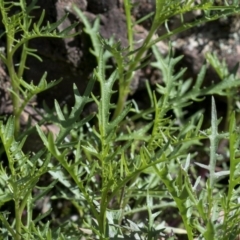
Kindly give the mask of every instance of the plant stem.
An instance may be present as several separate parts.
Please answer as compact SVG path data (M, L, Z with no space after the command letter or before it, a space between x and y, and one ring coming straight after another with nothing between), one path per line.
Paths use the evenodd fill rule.
M23 48L21 54L21 59L20 61L17 75L19 79L22 77L24 72L26 60L27 58L27 49L26 51L28 44L28 42L26 42L23 44Z
M32 214L33 210L32 195L33 194L30 194L27 200L27 220L26 227L29 229L30 228L33 217ZM30 239L30 235L29 233L27 238L28 240Z
M235 155L236 153L236 152L237 133L236 132L236 123L235 112L232 112L232 113L229 120L230 120L229 129L229 135L230 137L229 142L230 164L229 187L228 185L228 187L227 208L230 209L230 203L232 198L233 192L234 194L234 189L236 182L234 174L238 163L238 158L237 160Z
M21 212L19 208L20 208L20 203L19 199L15 199L15 211L16 227L16 240L20 240L21 238Z
M12 235L13 239L16 239L17 237L17 233L15 233L15 232L12 227L11 227L6 219L6 217L1 213L0 215L0 219L2 223L6 228L11 235Z
M141 59L145 52L151 47L152 43L153 36L158 28L165 22L166 18L164 18L161 14L161 9L162 5L160 3L158 7L158 4L156 7L156 11L153 22L149 31L149 32L142 45L137 52L134 58L135 59L130 62L130 65L126 73L126 76L124 81L119 83L119 93L115 111L113 117L114 120L122 111L128 95L131 82L132 78L137 67L141 62ZM124 5L125 3L125 11L129 11L130 7L128 1L129 0L125 0ZM132 27L131 20L131 19L127 14L127 27ZM128 35L130 42L130 46L131 48L132 40L132 28L129 33L128 31Z
M129 47L129 51L133 51L133 29L132 31L133 25L131 19L131 5L130 0L124 0L124 5L126 18L127 24L128 41ZM131 55L132 57L134 56L132 55Z
M149 43L155 31L155 29L151 29L149 33L142 46L137 53L133 61L130 65L125 78L124 82L120 83L119 86L119 91L118 98L115 111L114 112L113 119L115 119L122 111L128 95L132 77L133 77L135 69L136 69L137 65L141 62L141 58L145 52L149 47Z
M106 214L108 201L107 196L108 188L106 185L105 191L104 189L101 197L100 211L99 216L99 223L98 221L99 226L99 230L101 234L101 238L102 240L105 239L106 233Z
M219 140L217 125L217 115L215 101L213 97L212 98L212 103L211 122L211 135L209 136L210 142L210 161L209 165L210 179L210 188L212 191L214 186L215 180L215 174L216 160L217 162L216 156L217 148Z
M15 71L13 59L12 49L14 36L13 37L10 33L8 36L7 34L7 54L6 58L7 66L11 82L12 89L11 96L12 101L13 105L13 114L15 117L15 125L14 123L15 131L15 137L16 137L20 129L20 121L19 108L20 104L19 99L19 80L17 75Z

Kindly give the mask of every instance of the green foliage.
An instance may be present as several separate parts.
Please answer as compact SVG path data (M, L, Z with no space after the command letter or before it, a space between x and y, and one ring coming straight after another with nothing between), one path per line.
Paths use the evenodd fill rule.
M34 86L33 83L29 86L23 78L24 71L27 67L26 64L26 60L29 55L35 57L39 60L42 61L40 57L36 53L36 49L32 49L28 47L28 44L31 39L43 37L48 37L61 38L74 36L76 34L70 34L71 30L78 24L76 23L65 29L60 32L57 29L60 24L66 19L67 15L55 23L48 23L44 26L43 23L45 13L44 9L37 23L32 23L32 19L31 12L38 7L36 6L37 0L33 0L28 7L25 0L19 0L19 2L11 2L3 0L0 0L0 9L3 25L4 23L5 30L0 37L6 36L6 54L0 53L0 58L6 66L11 80L11 96L13 105L15 120L15 135L17 136L20 126L20 117L24 108L32 97L41 92L55 85L53 83L47 84L45 79L47 74L43 75L38 86ZM15 68L14 56L18 50L21 50L21 59ZM22 97L23 89L26 89Z
M240 9L238 1L229 4L226 0L225 5L219 6L215 6L213 1L206 0L202 0L198 3L192 0L188 1L162 0L156 0L156 9L150 30L147 36L143 41L141 47L135 51L133 38L134 32L133 28L134 24L130 13L133 6L129 0L124 0L124 4L127 21L127 25L129 45L129 51L124 60L116 62L116 67L119 77L118 99L113 117L116 117L122 110L125 104L126 98L130 91L130 86L136 70L143 67L144 65L148 63L145 53L155 44L160 41L165 40L174 35L182 32L188 29L210 21L213 21L227 16L234 13L238 13ZM85 26L86 33L88 33L92 40L94 49L93 52L95 56L99 51L99 45L96 38L96 31L99 24L99 18L95 22L93 28L91 26L80 10L74 6L74 9ZM202 12L202 17L192 22L185 22L184 17L185 19L186 14L198 10ZM113 55L116 60L123 54L124 50L120 51L119 44L108 45L108 49ZM169 30L168 23L173 17L178 17L181 22L181 26L174 29ZM157 37L156 32L161 26L165 26L167 33ZM120 56L116 57L117 52Z
M182 56L175 57L171 45L167 56L162 56L155 43L177 33L205 22L214 20L239 11L238 1L222 6L215 6L212 1L194 1L156 0L156 12L148 35L140 48L135 49L133 25L130 12L133 7L128 0L124 1L128 31L129 47L125 48L113 39L107 40L98 35L99 19L97 18L92 26L82 12L74 6L75 11L85 26L85 31L91 38L93 47L90 51L95 55L98 64L83 95L73 86L75 102L73 107L69 110L67 105L62 109L56 100L52 110L45 105L42 121L36 127L39 136L44 145L38 152L24 153L22 149L27 136L27 130L20 142L16 140L20 133L19 120L21 113L32 97L58 83L58 81L47 83L45 73L37 86L24 80L23 75L28 54L35 56L35 50L27 48L29 40L38 37L68 37L75 24L58 33L57 27L64 21L65 17L55 23L42 26L44 19L44 10L38 22L32 25L31 11L36 8L36 0L27 6L26 1L21 0L17 3L0 0L0 8L3 20L7 42L6 55L0 54L1 60L6 64L11 80L11 90L14 110L13 117L9 117L6 123L0 122L0 132L2 160L0 170L0 208L13 202L14 208L11 214L1 208L0 216L1 224L1 239L78 239L82 237L90 239L173 239L181 234L186 235L188 239L236 239L240 231L239 224L239 143L240 143L238 122L234 108L238 106L232 94L236 92L240 85L240 80L237 75L238 65L229 71L225 63L219 61L215 55L208 54L206 58L221 78L220 82L204 87L204 79L208 65L203 65L196 79L184 79L185 68L177 70L176 65L182 60ZM136 102L127 100L134 73L147 64L162 73L162 84L157 84L153 92L147 84L147 91L150 101L149 110L139 109ZM203 100L209 95L225 97L229 103L224 132L218 131L221 120L217 118L217 108L213 96L211 108L210 126L203 126L203 110L198 108L196 112L187 112L190 105ZM56 223L51 208L45 212L35 216L37 201L48 198L50 192L51 200L66 201L73 206L77 216L75 222L68 213ZM229 167L221 160L217 150L222 139L230 143L225 150L230 163ZM184 23L185 14L195 10L202 10L203 17L191 23ZM50 122L58 126L59 132L55 135L50 132L47 136L41 127ZM91 101L97 106L97 112L83 118L82 112ZM182 24L177 29L169 30L167 23L174 16L180 17ZM14 54L19 48L22 52L21 59L16 69L13 63ZM170 218L178 222L177 226L167 226L167 211L175 212ZM165 24L167 33L162 36L153 38L158 28ZM115 66L111 73L107 70L107 62L110 57L114 60ZM99 96L93 93L93 85L97 81L100 88ZM226 188L222 187L219 180L228 176L228 184ZM146 52L151 50L156 60L150 63ZM47 178L51 180L50 184L42 186L41 178ZM207 154L208 158L205 164L199 161ZM19 11L9 14L13 7L18 7ZM16 39L16 33L21 33L20 39ZM114 102L117 93L118 101Z
M0 176L1 188L1 193L0 197L1 205L3 205L7 202L14 201L15 211L15 221L10 225L7 220L8 218L9 212L1 212L0 217L2 224L2 232L6 240L10 235L15 239L21 239L21 235L30 240L34 233L30 229L34 230L35 226L44 216L40 216L36 219L32 218L33 206L38 199L47 194L54 186L57 181L53 182L48 186L42 189L37 195L33 197L32 194L40 177L51 169L48 166L50 159L50 154L40 166L38 163L38 159L44 154L44 150L39 151L37 154L31 157L23 153L21 149L27 137L20 142L16 142L14 138L14 119L10 117L5 127L2 121L0 124L0 135L1 141L8 159L8 168L6 168L1 164ZM22 226L22 217L24 209L27 209L26 224L24 228Z

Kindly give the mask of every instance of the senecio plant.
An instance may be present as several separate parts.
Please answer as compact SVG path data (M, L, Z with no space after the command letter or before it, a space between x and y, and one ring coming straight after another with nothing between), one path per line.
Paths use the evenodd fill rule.
M76 104L70 109L62 109L56 100L54 110L45 106L42 121L36 126L36 130L45 146L37 152L23 152L22 148L27 137L20 129L20 115L33 96L57 84L59 81L47 82L47 73L42 76L37 86L24 78L27 57L31 55L41 60L36 51L27 46L33 38L46 37L63 38L73 36L69 34L78 22L60 32L58 27L67 16L54 23L44 23L44 10L39 19L33 19L30 14L36 7L37 0L32 0L28 6L25 0L13 1L0 0L1 18L5 28L1 36L6 38L5 52L0 54L0 59L5 65L10 77L10 91L14 113L4 122L0 122L1 155L0 176L0 239L30 239L167 239L236 239L240 233L239 222L240 161L239 154L240 131L238 125L238 100L232 95L240 85L240 80L237 75L238 66L229 70L224 62L219 61L215 55L209 53L206 57L208 64L203 65L196 79L184 79L185 68L176 71L176 64L181 61L182 56L175 57L171 45L167 56L162 55L156 45L158 41L167 40L173 35L200 24L240 12L239 2L235 0L215 4L212 0L195 1L191 0L156 0L156 8L148 35L139 48L135 49L133 25L131 14L132 5L129 0L123 0L127 22L129 48L124 48L112 38L108 40L102 38L98 33L100 21L98 17L92 25L82 12L73 4L72 9L84 26L84 30L92 39L92 53L96 58L98 66L94 71L84 94L80 95L76 85L72 86ZM136 70L142 68L147 64L160 71L162 76L162 84L157 84L153 92L147 83L145 94L150 98L148 109L140 109L133 100L128 100L131 84ZM36 214L36 203L51 196L50 205L54 201L68 201L76 211L77 219L72 219L70 214L65 216L65 220L54 221L51 209L40 214ZM196 101L201 101L207 96L212 96L211 116L208 127L204 125L203 110L187 113L189 105ZM224 133L218 130L221 120L217 116L217 109L214 98L219 95L227 99L228 106ZM204 87L203 82L209 64L217 71L221 81ZM40 127L47 122L51 122L59 127L59 132L55 137L51 132L46 135ZM218 151L219 142L223 140L229 142L225 150L228 161L228 165L223 162ZM98 111L83 118L81 114L88 102L95 102ZM201 18L186 24L184 18L188 12L201 10ZM169 29L167 22L176 16L181 22L181 26L175 29ZM167 30L164 35L155 37L157 30L164 25ZM39 187L39 182L43 177L51 180L49 185ZM100 95L95 95L92 90L96 80L100 87ZM13 58L17 51L22 51L20 60L16 65ZM218 181L224 177L228 179L228 186L222 186ZM110 58L114 59L114 65L111 70L107 64ZM146 53L151 51L156 59L151 61ZM207 161L201 162L203 155L208 156ZM200 172L205 172L206 177L201 176ZM117 102L113 101L117 94ZM171 225L171 221L179 224Z

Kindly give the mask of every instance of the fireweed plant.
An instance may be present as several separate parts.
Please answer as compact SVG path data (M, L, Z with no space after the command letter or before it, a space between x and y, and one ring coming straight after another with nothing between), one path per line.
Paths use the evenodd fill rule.
M220 62L214 54L207 54L206 59L220 76L220 82L204 87L203 82L208 65L203 65L196 79L184 79L185 68L176 71L176 64L181 61L182 56L175 57L171 45L168 55L163 57L155 43L185 30L203 23L238 13L240 9L238 0L226 1L221 5L214 5L214 1L196 1L156 0L156 11L143 19L153 16L152 26L141 47L135 48L133 27L134 23L131 18L131 4L129 0L124 0L127 23L129 47L125 49L113 38L109 40L101 38L98 33L100 21L98 17L92 25L81 11L74 6L71 11L76 13L92 41L92 53L96 58L98 66L94 71L84 94L80 95L76 85L72 86L76 104L70 109L66 106L63 110L56 100L54 110L44 106L43 120L35 127L45 147L36 152L26 153L21 151L28 134L21 133L20 122L21 113L32 97L58 83L58 81L47 83L45 73L37 86L23 78L28 55L34 56L41 60L34 49L29 49L28 44L31 39L41 37L69 37L77 23L61 31L57 29L67 16L57 22L44 24L44 11L39 19L34 23L30 12L37 7L34 0L28 6L25 0L13 2L0 0L0 11L5 30L2 34L6 39L5 52L0 54L1 61L6 65L11 83L10 91L13 107L13 114L5 123L0 121L0 132L2 160L0 168L0 233L0 239L30 239L183 239L236 239L240 233L239 222L239 198L240 168L238 113L239 100L233 95L240 86L240 80L237 75L238 65L233 69L229 70L224 62ZM160 71L162 76L162 84L157 84L153 92L146 83L146 94L150 100L149 110L139 109L136 103L127 99L134 74L137 69L143 68L147 63ZM193 102L202 100L207 96L212 96L211 115L209 127L203 128L203 113L201 109L189 116L188 108ZM76 217L65 213L64 218L54 221L54 213L50 210L54 201L66 201L74 207ZM219 95L227 99L227 109L224 132L218 130L221 120L217 116L217 108L213 97ZM46 122L51 122L59 127L59 132L55 137L51 132L46 136L41 127ZM36 203L49 198L50 209L36 216ZM188 13L197 10L202 12L201 18L189 23L184 23L184 16ZM89 102L94 102L98 110L83 119L81 113ZM223 157L218 151L219 142L223 140L228 142L224 150L228 160L228 165L222 161ZM176 29L169 29L167 22L174 17L178 17L182 25ZM38 186L39 180L44 177L50 178L51 183L45 186ZM14 66L14 55L18 49L22 52L20 61ZM92 91L95 81L100 85L100 95L95 95ZM162 25L166 27L166 35L156 36L156 32ZM108 58L113 58L115 64L109 76ZM224 186L218 182L223 178L228 178L228 184ZM151 50L155 58L153 63L146 53ZM202 154L208 155L208 161L201 162ZM199 169L206 174L202 178ZM14 206L9 212L9 203ZM118 101L112 101L117 94ZM177 222L177 225L171 226L171 222ZM170 209L171 215L166 214Z

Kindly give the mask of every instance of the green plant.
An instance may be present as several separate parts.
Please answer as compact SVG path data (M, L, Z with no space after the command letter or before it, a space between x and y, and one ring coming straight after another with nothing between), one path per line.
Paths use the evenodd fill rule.
M111 53L116 61L116 68L118 71L118 99L114 113L113 118L119 115L123 108L130 90L130 86L136 70L145 66L148 62L148 55L146 58L145 54L153 45L160 41L168 39L172 36L195 26L227 16L239 12L239 2L235 1L231 4L226 1L224 5L218 6L214 5L214 1L203 0L198 3L192 0L182 1L156 0L156 8L151 27L147 36L143 41L143 43L139 49L135 50L133 38L134 38L134 33L133 28L135 24L132 20L131 15L132 4L131 4L130 0L124 0L125 13L126 13L128 35L129 45L128 54L123 53L127 51L123 49L119 51L120 44L117 44L108 49ZM74 9L82 20L85 26L85 30L90 36L93 43L93 53L98 59L99 53L99 45L97 39L97 29L99 25L99 19L96 19L93 29L80 10L74 6ZM185 22L184 18L186 14L198 10L202 10L202 17L192 22ZM174 29L169 30L168 23L173 17L180 17L177 21L181 21L181 26ZM155 36L158 29L164 25L168 33L158 37ZM142 19L136 23L146 20L146 18ZM152 16L151 13L148 17Z
M100 52L99 65L95 73L95 77L100 83L101 91L99 99L93 95L94 100L98 107L97 119L98 125L89 127L90 136L86 133L85 137L81 136L71 150L76 154L73 162L69 163L66 156L69 152L69 143L67 148L61 147L58 136L55 142L51 133L47 139L38 127L39 134L48 150L61 164L68 173L62 172L62 175L70 175L85 199L96 221L96 225L90 220L86 226L92 229L93 233L101 239L108 237L116 237L119 232L125 237L129 234L127 229L120 224L128 207L130 197L136 195L141 199L146 198L151 199L148 192L160 191L156 186L156 180L154 183L154 176L158 176L165 185L167 192L171 194L183 220L189 239L193 239L194 234L198 231L206 239L221 236L220 225L212 226L222 210L230 213L232 210L224 205L220 207L219 196L214 193L216 180L220 177L228 175L230 171L215 172L217 144L220 138L229 138L229 133L217 134L217 127L218 123L214 101L212 105L212 127L205 131L200 131L203 118L201 114L195 114L190 122L184 120L183 109L190 104L191 100L197 99L208 94L219 94L227 96L228 90L240 84L239 78L232 81L226 80L206 88L201 88L206 69L204 65L199 75L194 88L190 88L190 80L183 85L181 80L184 70L179 73L174 74L174 67L181 58L174 59L171 54L165 58L161 57L160 53L154 48L157 61L154 65L162 70L165 86L158 86L157 91L161 94L158 100L156 94L150 95L154 108L154 117L149 116L149 123L137 130L133 130L121 124L130 110L130 105L114 120L110 120L110 113L113 106L110 101L116 76L115 71L106 81L103 69L103 53ZM198 145L202 139L210 139L211 146L209 167L199 163L199 166L210 171L209 175L210 179L205 190L203 186L200 196L195 195L196 189L201 182L199 177L193 187L188 172L190 164L189 146ZM73 126L71 119L75 115L72 111L68 117L64 115L56 102L55 107L58 119L61 126ZM179 125L173 124L177 119L164 117L170 110L174 111L177 118L181 124ZM75 193L74 204L78 211L82 211L82 203L75 200L82 195ZM136 231L139 235L144 236L144 230L137 226L133 227L131 222L131 231ZM150 215L152 206L147 205L152 223L157 214ZM141 179L139 173L147 173L149 181ZM101 175L101 181L93 183L95 174ZM152 234L156 237L160 230L151 232L149 228L146 236ZM89 174L80 180L78 176L83 176L84 168ZM178 178L172 178L170 173L178 173ZM161 199L168 196L162 193L157 198ZM235 175L236 168L233 166L231 175ZM233 131L234 115L232 121L231 131ZM79 103L87 102L84 97ZM83 108L75 105L74 110ZM102 189L96 196L95 192L98 189ZM206 204L210 205L205 212ZM61 130L59 136L63 136ZM148 205L153 202L149 200ZM186 161L185 166L181 165ZM216 211L215 216L212 210ZM66 186L70 184L62 183ZM238 183L237 179L234 184Z
M59 81L48 83L46 81L47 74L45 73L42 77L38 85L36 87L33 83L29 84L23 79L24 70L27 68L26 63L27 56L31 56L35 57L40 61L42 61L40 57L36 54L36 50L28 47L29 41L35 38L46 37L61 38L74 36L76 34L70 34L71 30L76 26L77 22L60 32L57 31L58 26L66 19L67 15L55 23L50 24L49 21L44 27L43 23L45 14L44 10L36 23L32 23L32 19L31 12L38 7L36 6L37 0L32 1L28 7L25 0L21 0L17 2L12 2L1 0L0 3L0 8L2 19L5 29L0 37L6 36L6 54L0 53L0 59L6 65L11 82L11 96L13 107L13 113L15 117L15 137L20 130L20 117L23 110L32 98L39 93L44 91L57 84ZM21 51L21 57L18 63L14 62L15 53L19 50Z
M184 234L190 239L235 239L240 231L238 226L239 204L238 200L239 186L239 130L233 109L229 107L224 132L219 133L218 126L221 120L217 118L216 104L212 97L211 124L206 130L202 126L204 119L202 110L186 114L186 110L193 102L200 101L206 96L219 95L226 97L230 103L236 100L230 96L240 85L240 79L236 76L237 66L232 71L228 71L226 65L221 73L220 62L215 56L208 55L207 59L220 75L221 81L206 87L202 85L208 65L203 65L196 79L184 79L185 68L176 71L176 65L183 57L175 57L170 43L170 50L167 56L162 56L154 43L201 23L219 18L239 10L236 0L231 6L214 6L212 1L204 1L196 5L193 1L156 1L156 14L149 34L140 48L134 51L133 35L131 25L129 1L124 1L128 25L129 48L122 48L120 43L98 37L96 30L99 24L99 18L95 21L93 29L81 11L75 8L93 42L92 52L96 57L98 65L83 95L80 95L75 85L73 87L75 105L69 110L67 106L62 109L56 100L52 110L45 106L42 123L51 122L59 127L59 133L55 136L50 132L47 137L38 123L37 131L45 146L36 153L23 153L22 149L26 136L19 142L15 140L19 130L19 115L31 97L56 83L46 84L45 74L37 87L22 80L27 54L32 54L25 44L33 37L45 36L66 37L73 26L60 33L51 33L64 19L55 24L40 28L44 16L31 28L29 13L33 8L36 1L27 7L24 1L9 4L0 0L4 24L8 25L6 29L8 48L6 57L1 55L2 60L7 66L11 77L13 105L15 109L14 116L9 118L6 124L0 121L0 136L7 162L1 164L0 175L0 207L12 201L15 207L13 218L7 211L0 211L2 239L79 239L79 235L91 239L160 239L158 238L172 239L179 234ZM145 65L143 56L150 47L156 60L149 64L161 72L163 83L157 85L153 92L147 84L147 91L150 101L149 109L145 110L139 109L136 103L127 100L131 81L135 70ZM51 210L37 217L33 216L35 202L45 197L54 188L58 192L52 193L52 200L66 200L73 205L78 216L74 223L67 214L67 221L59 220L57 227L52 223L45 221L46 217L51 217ZM205 17L192 23L185 24L153 40L153 35L160 26L173 16L178 15L183 17L185 13L196 9L203 10ZM229 146L225 150L230 160L229 169L220 159L218 153L218 144L221 139L229 140ZM179 223L174 227L165 225L166 209L174 209L178 214L175 218ZM14 53L19 46L24 47L19 71L12 67ZM97 112L83 118L81 114L88 103L92 101L97 105ZM114 58L116 65L111 74L107 76L107 61L110 57ZM20 6L21 12L7 18L8 6ZM38 182L43 175L53 179L49 186L39 187ZM195 160L207 153L209 157L209 165ZM201 177L196 166L202 168L210 176L207 180ZM218 181L224 177L228 177L229 181L226 190ZM93 87L96 80L100 87L99 97L93 93ZM18 41L13 40L17 31L23 31L23 39ZM118 83L118 101L114 103L114 86ZM210 143L210 148L205 150L207 139ZM136 222L133 217L136 213L140 215ZM23 96L23 103L16 102ZM10 29L10 20L14 23ZM215 171L218 166L221 170Z

